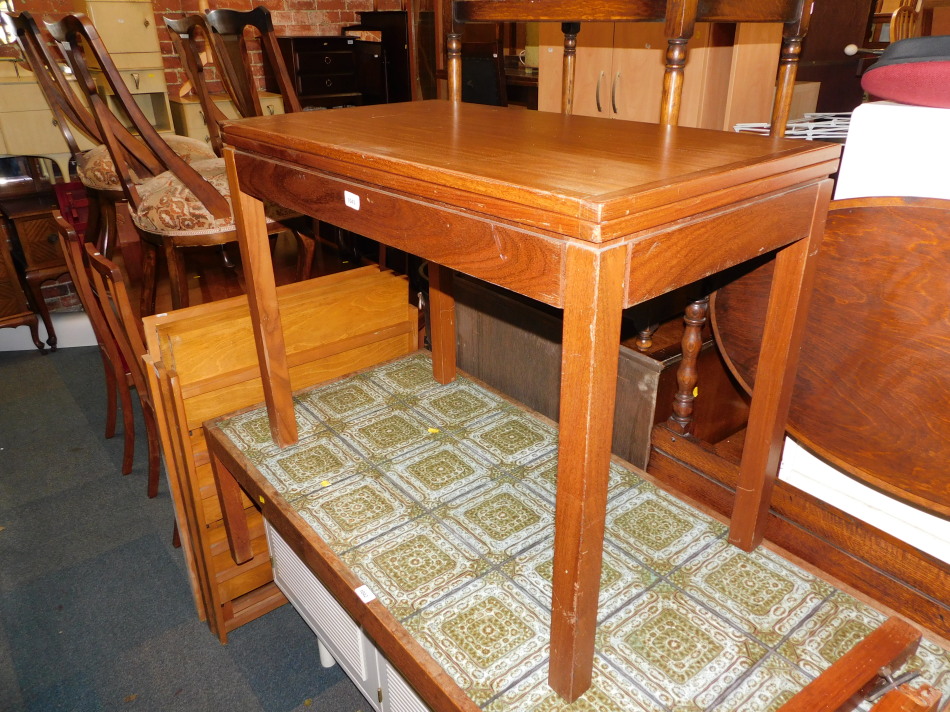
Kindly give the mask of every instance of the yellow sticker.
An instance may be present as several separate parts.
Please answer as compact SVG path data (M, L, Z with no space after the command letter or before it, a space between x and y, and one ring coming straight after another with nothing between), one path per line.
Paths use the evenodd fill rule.
M693 391L692 392L693 397L697 397L699 393L699 391L698 387L694 387Z
M441 432L440 431L440 429L436 428L430 427L428 428L428 432L433 434Z
M330 485L330 481L325 480L321 482L321 486L325 487Z
M262 505L265 503L265 499L263 495L259 495L259 501Z

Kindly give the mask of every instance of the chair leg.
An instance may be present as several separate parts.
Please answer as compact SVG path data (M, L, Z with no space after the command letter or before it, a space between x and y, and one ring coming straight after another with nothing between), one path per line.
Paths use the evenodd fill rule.
M157 256L158 248L151 243L147 243L143 252L142 265L142 274L140 300L140 317L149 316L155 314L156 300L157 270Z
M115 371L103 353L101 353L104 369L106 385L107 404L105 434L105 438L110 439L114 437L117 418L117 390L116 375Z
M183 256L180 251L169 239L163 242L171 293L172 308L176 310L187 307L189 303L187 279Z
M181 548L181 540L179 532L177 525L177 520L173 524L173 528L172 543L174 548Z
M147 494L149 498L155 498L158 493L160 470L160 463L159 442L157 432L157 426L153 409L140 397L144 418L148 449L148 475Z
M123 416L124 438L124 450L122 468L122 474L127 475L132 471L134 455L134 416L132 408L131 391L128 382L126 374L122 374L121 380L117 383L120 397Z

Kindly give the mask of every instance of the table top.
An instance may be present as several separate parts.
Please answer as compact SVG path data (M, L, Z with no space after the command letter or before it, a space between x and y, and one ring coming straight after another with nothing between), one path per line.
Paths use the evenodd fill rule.
M841 148L833 144L769 138L701 129L672 127L435 100L253 118L224 125L225 142L246 153L254 153L468 209L491 214L490 200L502 200L521 209L505 211L510 219L572 237L599 243L716 207L712 196L771 178L770 191L824 177L833 171ZM630 218L655 208L664 208L663 220Z

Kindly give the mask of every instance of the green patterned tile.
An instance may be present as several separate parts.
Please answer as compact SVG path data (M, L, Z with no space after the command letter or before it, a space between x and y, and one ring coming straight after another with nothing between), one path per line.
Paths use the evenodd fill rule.
M457 499L436 512L449 527L487 559L493 562L500 562L539 542L553 530L554 512L553 506L525 488L517 486L509 481L476 490Z
M510 409L511 405L496 395L464 378L459 378L455 381L417 396L413 399L413 407L419 411L424 420L435 427L451 430L459 429L494 414Z
M766 659L741 681L741 683L720 702L711 708L710 712L775 712L812 680L782 657L771 653Z
M557 483L557 472L558 454L556 450L538 460L511 470L512 477L526 483L533 489L539 492L552 501L556 501ZM639 475L615 462L611 462L609 471L608 492L608 507L612 505L623 493L645 482Z
M262 458L258 465L261 474L289 501L329 483L336 483L365 469L365 463L327 430L301 439L298 443Z
M429 443L442 442L447 436L440 433L433 433L411 412L388 408L348 422L339 432L341 437L346 440L364 456L373 463L382 463L397 455L408 452Z
M484 574L490 565L462 544L437 520L427 515L350 550L343 558L355 575L368 585L383 603L400 620L414 613L441 597Z
M549 632L548 613L528 598L511 582L497 572L493 572L448 596L404 622L405 627L477 705L481 705L545 661L547 655Z
M942 691L943 695L943 704L950 704L950 652L924 637L916 654L911 657L898 673L914 670L921 672L921 680Z
M408 455L394 458L383 467L386 475L427 508L435 508L472 490L505 476L499 469L476 458L453 442L443 442L414 451Z
M834 589L828 584L762 547L751 553L747 553L720 539L672 575L673 582L728 618L742 629L769 645L774 645L821 604Z
M508 467L524 465L534 460L554 452L557 446L557 430L523 412L512 409L501 416L471 429L466 434L457 436L465 445L489 461Z
M656 580L655 576L648 570L620 552L609 543L605 545L601 574L601 586L599 596L599 620L604 618L633 597L640 594ZM519 555L503 565L502 570L520 586L526 590L543 606L551 606L553 563L553 538L548 538L542 543Z
M265 407L262 406L251 410L218 420L217 424L223 432L246 457L256 464L266 455L281 450L271 437L270 424ZM303 441L315 434L325 430L325 426L306 409L295 405L295 416L299 440Z
M608 537L622 549L632 554L659 573L667 573L726 532L725 526L689 507L645 481L637 490L624 493L622 499L608 510L606 528Z
M725 623L683 593L666 584L659 584L603 623L598 630L596 648L602 655L666 706L678 712L697 712L704 710L766 654L767 650L739 631Z
M387 390L398 395L413 394L420 394L429 390L443 387L432 377L432 365L431 358L426 354L416 352L409 356L378 367L367 373L374 382L381 385Z
M324 540L338 554L405 523L423 513L419 506L380 475L372 471L366 470L334 486L314 491L291 502L292 506Z
M779 652L810 675L817 676L839 658L884 622L886 616L845 593L837 592L826 601L813 616L800 625L779 648Z
M506 691L484 708L486 712L619 712L666 712L658 704L620 675L612 667L599 657L595 657L591 687L573 703L567 703L548 685L548 666L544 665Z
M357 418L387 406L394 396L373 383L364 373L303 392L299 396L300 403L331 424L338 423Z

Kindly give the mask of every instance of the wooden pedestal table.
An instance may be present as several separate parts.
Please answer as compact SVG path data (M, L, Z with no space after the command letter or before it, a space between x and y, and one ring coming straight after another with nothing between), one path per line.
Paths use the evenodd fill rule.
M447 384L455 373L452 271L460 271L564 310L559 453L549 683L564 699L573 700L590 687L622 309L775 249L778 257L744 456L731 540L747 550L757 545L781 453L784 422L813 267L812 256L821 234L840 148L834 145L434 101L248 119L226 125L224 134L237 222L273 439L282 446L295 442L296 432L261 201L265 198L430 261L434 378Z

